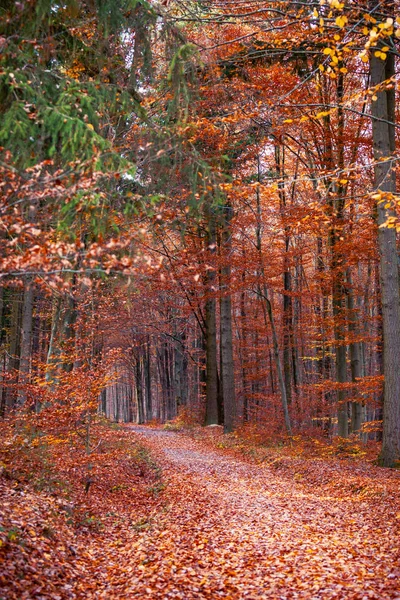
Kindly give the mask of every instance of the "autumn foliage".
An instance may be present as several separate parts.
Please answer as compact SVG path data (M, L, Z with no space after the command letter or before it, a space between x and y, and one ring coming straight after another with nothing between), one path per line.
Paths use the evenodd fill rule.
M10 597L163 597L204 598L285 597L303 597L394 598L398 559L389 545L397 525L396 477L377 468L400 466L400 286L398 263L398 48L400 25L398 0L364 2L329 0L306 2L110 0L95 3L83 0L4 0L0 14L0 372L1 484L6 501L0 533L8 573L1 583ZM248 519L245 497L257 515L271 510L263 490L276 476L283 501L274 499L284 541L276 539L263 515L260 532ZM301 533L302 514L314 509L323 521L321 537L313 516L308 535ZM238 483L237 515L229 506L236 468L247 484ZM224 492L215 518L206 516L221 485ZM150 424L154 429L111 429L121 423ZM342 533L343 540L330 538L329 514ZM271 539L259 556L253 545L269 532ZM349 557L362 557L352 574L344 565ZM378 500L388 528L377 526ZM164 482L160 468L172 475L164 500ZM100 583L73 583L96 573ZM232 519L234 538L230 547L225 530ZM195 499L205 488L210 495L196 508ZM268 556L258 575L254 566L261 555ZM222 521L215 539L205 531L217 527L217 515ZM382 571L371 554L382 551ZM338 565L332 563L335 544L340 547ZM190 459L200 451L198 472ZM289 539L293 527L300 554ZM302 565L297 580L292 560ZM285 511L293 510L293 524L286 520ZM318 559L327 561L319 576ZM332 505L343 502L343 515ZM302 501L287 500L295 492ZM255 500L262 494L262 512ZM171 514L161 517L170 502ZM280 571L290 583L282 585Z

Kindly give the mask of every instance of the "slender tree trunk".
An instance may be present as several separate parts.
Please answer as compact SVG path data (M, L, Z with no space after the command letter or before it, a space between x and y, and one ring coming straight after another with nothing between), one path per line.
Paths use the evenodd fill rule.
M153 416L152 396L151 381L151 346L150 337L148 337L145 350L145 371L146 393L146 415L147 421L151 420Z
M353 383L356 384L363 376L363 371L361 342L353 340L359 334L358 319L356 313L356 309L354 297L352 278L350 269L347 269L347 304L349 313L348 322L348 326L351 337L350 346L351 374ZM361 436L361 432L363 415L363 402L353 401L351 405L351 432ZM353 394L357 390L355 386Z
M137 353L135 369L136 388L137 406L137 420L138 424L142 424L145 422L144 415L144 404L143 383L143 379L141 353L141 347Z
M340 181L331 184L335 191L335 196L331 234L331 239L333 283L333 309L335 344L336 360L336 380L339 385L347 383L347 350L345 338L345 310L346 302L344 277L345 267L345 258L340 245L344 237L344 221L345 191ZM343 107L344 82L343 75L339 73L337 87L338 122L337 141L337 166L341 173L344 168L344 142L343 137L345 125ZM337 396L338 404L338 436L348 438L348 403L346 399L347 394L344 389L339 388Z
M249 386L248 369L246 364L247 360L248 346L248 327L247 322L246 299L244 288L246 277L245 271L242 272L242 279L243 289L241 293L240 306L241 332L240 349L242 377L242 413L241 417L244 424L249 421L249 400L248 396L249 392Z
M4 379L6 372L6 354L4 346L5 342L5 331L6 333L5 324L5 291L3 286L0 286L0 356L1 360L0 385L0 417L4 417L5 411L5 394Z
M21 322L22 316L23 295L20 290L15 290L13 295L11 307L11 325L10 329L9 358L8 368L10 375L10 379L7 381L8 385L6 393L6 406L8 411L13 409L15 406L17 395L15 387L18 381L18 371L20 363Z
M218 414L218 384L217 361L217 348L216 325L216 302L215 298L209 298L206 303L206 365L206 425L215 424L219 423Z
M267 314L269 321L272 335L274 355L274 360L277 373L282 406L286 430L288 435L292 435L291 421L290 421L284 376L284 372L282 366L279 349L279 345L271 303L268 297L268 291L265 285L262 291L259 287L259 292L264 301L263 306L265 324L267 325Z
M284 145L275 145L275 165L279 179L278 184L278 190L280 201L280 211L283 224L285 248L283 258L283 282L284 286L283 305L283 366L285 386L287 402L290 406L292 399L291 349L293 319L292 298L291 294L292 290L292 281L289 262L290 233L290 229L285 223L286 214L285 169L285 158Z
M53 303L52 318L50 338L49 343L47 356L46 377L47 382L52 382L55 376L55 371L57 360L57 352L56 348L57 342L57 332L59 325L60 316L61 308L61 297L57 295L54 299Z
M236 425L236 405L235 388L232 329L232 318L231 297L229 288L231 269L229 263L229 259L231 247L231 239L230 222L232 214L232 209L229 205L224 208L224 219L221 240L225 263L221 270L221 279L220 284L222 296L220 302L220 320L221 368L221 374L223 394L224 418L224 431L229 432L233 431Z
M208 297L206 301L205 312L205 326L206 334L205 338L206 352L206 414L205 421L206 425L219 424L218 393L218 370L217 363L218 359L217 340L216 309L215 289L216 283L216 275L215 268L212 267L207 270L206 280L206 285ZM209 215L208 219L209 229L207 239L207 249L211 256L215 254L216 239L214 215Z
M287 392L285 382L284 373L281 362L279 344L271 303L268 296L268 290L265 284L258 284L258 294L263 300L262 306L263 310L265 324L267 327L267 314L269 321L272 335L274 354L274 360L277 373L285 425L288 435L292 435L292 431L288 407ZM264 270L262 251L261 218L261 207L259 191L257 187L256 195L257 205L257 217L256 240L256 244L259 255L260 265L260 278L264 279L265 275ZM258 156L258 180L260 183L260 161Z
M21 407L24 405L27 399L27 392L25 388L29 380L31 358L33 322L34 292L34 288L31 282L28 281L25 287L23 303L22 323L21 328L21 349L19 371L19 388L17 400L17 405Z

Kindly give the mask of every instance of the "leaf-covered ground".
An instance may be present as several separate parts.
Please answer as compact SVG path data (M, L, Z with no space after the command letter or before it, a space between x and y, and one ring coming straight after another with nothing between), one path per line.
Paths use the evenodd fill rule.
M8 501L14 504L14 512L27 511L25 528L19 533L24 544L9 538L2 547L6 561L9 553L24 564L23 580L19 565L10 576L21 583L6 582L6 598L112 598L251 599L263 598L286 599L400 599L400 510L399 473L378 468L360 460L310 457L265 457L261 465L217 447L208 440L158 428L133 427L119 434L126 444L132 440L151 451L146 455L157 475L128 472L119 464L113 474L135 482L134 491L124 488L121 502L116 489L97 497L96 488L106 490L99 479L86 499L86 509L99 520L96 528L69 525L58 512L59 529L39 543L37 551L29 532L31 522L54 510L48 494L38 506L37 492L14 490ZM39 588L35 592L29 582L29 565L33 565ZM10 481L2 477L3 485L10 489ZM63 568L57 568L58 557ZM107 505L115 497L113 507Z

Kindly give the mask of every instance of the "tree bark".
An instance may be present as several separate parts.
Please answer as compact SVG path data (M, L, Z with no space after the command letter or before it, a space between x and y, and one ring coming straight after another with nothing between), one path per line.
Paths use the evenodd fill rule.
M229 262L229 258L231 247L231 241L230 222L232 215L232 209L228 204L224 209L224 215L221 240L225 262L221 270L220 284L222 296L220 301L221 357L221 375L223 395L224 417L224 431L229 432L233 431L236 425L236 407L235 388L232 329L232 318L231 297L229 287L231 270Z
M372 48L370 63L371 86L374 91L371 103L375 185L377 203L378 243L380 258L380 273L384 345L383 349L384 377L383 440L379 461L382 466L393 467L400 458L400 303L398 261L396 242L396 229L390 226L388 219L395 218L394 200L393 196L396 192L396 177L394 157L395 146L394 141L394 96L392 88L387 89L387 85L394 86L394 56L390 51L384 61L374 54L384 43L380 41L379 48Z
M150 337L148 337L145 349L145 372L146 394L146 417L147 421L151 420L153 417L152 394L151 383L151 346Z
M24 405L27 399L27 392L25 387L29 380L31 358L33 322L34 292L34 288L31 282L27 281L24 292L23 307L21 331L21 347L19 371L19 381L18 379L19 388L17 400L17 404L20 408Z
M358 321L354 299L353 283L350 268L347 271L347 304L349 313L348 326L350 334L353 339L350 342L350 349L351 371L352 381L355 385L363 376L363 372L362 353L361 342L353 340L359 333ZM363 415L363 402L353 401L351 404L351 432L361 436L361 432ZM355 387L354 394L357 389Z
M142 362L141 351L139 347L136 358L135 371L136 393L137 401L137 424L143 424L145 421L144 413L145 415L144 405L143 382Z
M205 421L206 425L219 424L218 396L218 373L217 362L218 358L217 343L216 312L216 304L215 293L216 277L215 268L212 267L207 270L206 280L206 285L208 297L206 301L205 311L206 347L206 416ZM207 238L208 249L211 254L215 254L216 239L214 218L212 214L209 217L209 230Z
M267 314L269 321L272 334L274 354L274 360L277 373L284 419L286 430L288 435L292 435L292 430L288 407L287 391L285 381L280 355L279 343L271 303L269 299L267 285L258 284L258 294L263 300L262 306L263 310L265 324L267 327ZM258 187L256 192L257 208L256 248L259 254L260 266L260 278L264 279L264 269L262 251L261 218L261 207L259 190ZM260 171L260 160L258 156L257 164L258 166L258 181L261 182Z
M23 296L21 290L15 290L13 295L11 307L11 321L9 349L9 355L8 370L10 374L10 378L7 382L6 393L6 410L9 411L16 407L15 406L17 395L15 387L18 381L18 371L20 363L21 322L22 316L22 312Z

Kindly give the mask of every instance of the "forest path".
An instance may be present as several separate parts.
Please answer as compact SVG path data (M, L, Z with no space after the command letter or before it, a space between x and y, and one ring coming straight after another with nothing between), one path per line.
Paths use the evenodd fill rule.
M392 502L386 502L388 491L373 479L378 469L364 475L363 493L348 494L348 478L332 488L334 495L325 495L312 472L310 477L283 475L267 465L250 464L179 433L134 425L133 430L150 449L162 467L166 488L163 493L166 502L165 511L140 532L130 551L125 548L123 557L131 556L130 565L120 580L118 598L171 598L280 599L302 598L309 600L339 598L349 600L400 598L399 516ZM327 481L340 475L340 468L328 466L321 468L321 478ZM108 574L114 581L121 566L117 561Z

